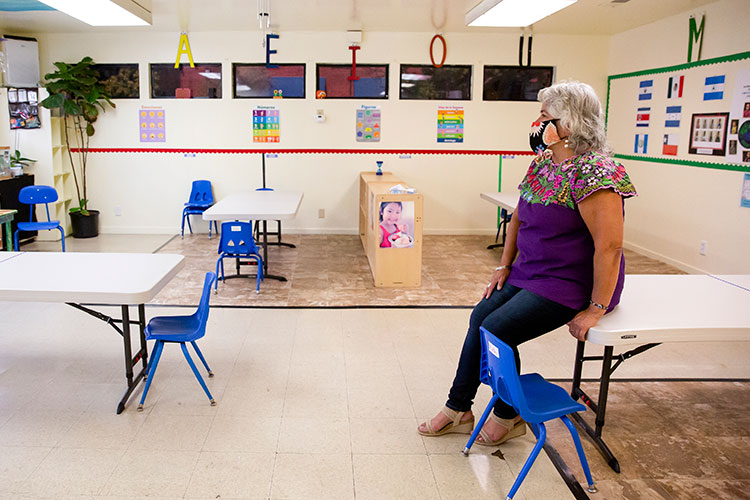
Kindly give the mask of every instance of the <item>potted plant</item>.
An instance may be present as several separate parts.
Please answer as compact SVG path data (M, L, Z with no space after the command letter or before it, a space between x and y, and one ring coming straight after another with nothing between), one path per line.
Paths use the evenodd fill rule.
M95 132L94 124L98 118L100 110L105 111L105 104L116 107L99 81L98 72L93 68L94 62L90 57L84 57L80 62L72 64L61 62L55 62L56 71L45 75L45 88L50 95L40 103L44 107L53 110L58 110L63 118L64 137L73 174L79 205L69 208L73 237L92 237L98 235L98 211L88 209L87 186L86 182L89 139ZM74 147L78 161L74 160Z
M36 160L28 158L21 156L20 150L15 150L14 154L10 155L11 170L14 176L18 176L22 175L24 167L28 167L31 163L35 163Z

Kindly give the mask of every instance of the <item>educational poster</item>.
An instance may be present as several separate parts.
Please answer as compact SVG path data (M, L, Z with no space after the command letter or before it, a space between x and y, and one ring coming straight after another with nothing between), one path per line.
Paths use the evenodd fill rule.
M166 142L165 127L165 110L160 107L142 107L139 113L140 142L148 142L152 143L159 142Z
M742 163L750 165L750 70L743 70L738 73L736 78L730 110L730 124L728 137L729 141L727 160L731 162Z
M369 106L363 105L361 108L356 110L356 138L357 142L379 142L381 135L381 112L379 107L375 106Z
M726 153L726 141L729 113L702 113L700 114L693 114L692 117L689 146L689 153L694 154L714 156L724 156Z
M415 239L414 234L415 225L414 222L415 217L414 215L415 205L413 201L390 201L388 202L381 202L377 209L379 216L379 244L380 248L413 248Z
M462 143L464 134L464 108L461 106L439 106L437 111L438 115L437 128L437 143Z
M8 103L9 109L10 129L27 129L40 128L41 125L38 112L38 93L37 88L8 88Z
M743 180L743 186L741 196L741 207L750 208L750 174L746 173L745 172Z
M280 142L280 111L278 106L266 106L258 105L253 108L253 143L276 143Z

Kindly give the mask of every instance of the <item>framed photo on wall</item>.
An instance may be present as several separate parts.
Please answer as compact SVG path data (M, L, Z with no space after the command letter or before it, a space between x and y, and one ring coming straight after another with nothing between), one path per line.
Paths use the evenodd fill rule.
M701 113L692 115L689 148L689 154L696 154L714 156L726 156L726 141L729 113L724 113Z

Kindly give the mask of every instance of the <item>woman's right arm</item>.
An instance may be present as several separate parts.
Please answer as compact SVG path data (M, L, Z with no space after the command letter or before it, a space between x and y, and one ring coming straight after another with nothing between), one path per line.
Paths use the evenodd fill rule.
M507 228L504 246L499 267L504 267L501 269L495 270L485 292L485 298L489 298L494 290L500 290L510 274L510 268L517 254L517 237L520 224L516 210L513 214Z

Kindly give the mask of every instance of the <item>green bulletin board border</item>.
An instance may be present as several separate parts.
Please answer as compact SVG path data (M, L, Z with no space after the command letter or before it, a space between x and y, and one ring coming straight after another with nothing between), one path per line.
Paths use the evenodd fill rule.
M750 59L750 51L730 55L665 67L613 75L608 76L607 89L607 103L605 117L605 131L607 127L609 111L611 82L618 79L653 75L666 73L688 69L708 65ZM750 172L750 165L744 165L691 160L672 159L657 157L617 154L613 154L615 158L623 159L680 165L685 166L744 172Z

